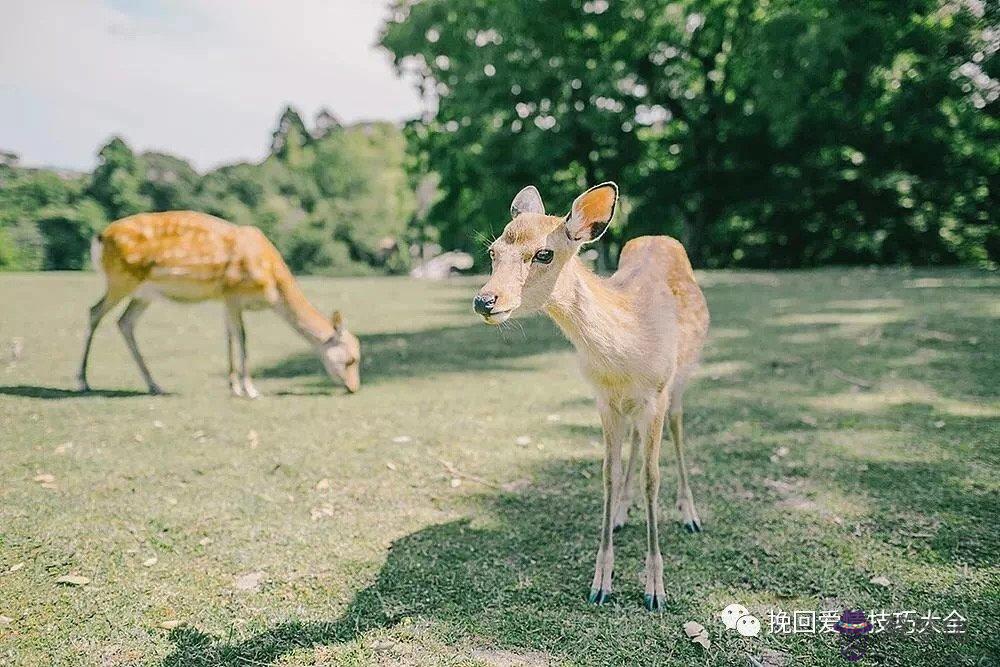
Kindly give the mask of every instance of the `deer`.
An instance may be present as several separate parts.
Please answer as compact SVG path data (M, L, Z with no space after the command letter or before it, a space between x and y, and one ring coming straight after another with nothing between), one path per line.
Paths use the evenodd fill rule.
M697 367L709 327L709 310L682 244L669 236L645 236L630 240L622 247L617 272L606 278L598 277L577 255L583 245L597 241L609 227L618 202L618 185L605 181L576 197L567 216L548 216L536 187L527 186L515 196L510 209L511 219L489 249L492 266L490 278L474 298L474 309L487 325L500 326L516 313L545 312L575 347L582 374L594 390L604 438L602 520L594 574L588 597L589 603L602 604L610 599L614 564L613 533L624 525L636 497L640 466L643 471L646 539L644 606L651 611L660 611L664 606L663 562L658 531L659 459L664 422L668 421L675 452L678 481L676 504L684 527L693 534L703 529L692 495L685 460L682 407L684 390ZM631 442L627 466L623 461L623 445Z
M105 277L105 294L90 309L82 359L77 377L80 392L91 391L87 378L88 361L94 334L102 319L125 298L132 297L117 324L151 394L163 394L162 388L155 382L137 344L134 333L136 323L155 298L185 303L218 300L224 303L229 370L227 374L232 395L252 399L260 395L249 374L243 310L271 308L314 348L330 377L344 385L350 394L360 388L360 341L346 329L345 318L336 310L328 320L306 298L278 250L257 227L239 226L210 215L192 211L172 211L159 213L141 213L115 221L92 240L92 265Z

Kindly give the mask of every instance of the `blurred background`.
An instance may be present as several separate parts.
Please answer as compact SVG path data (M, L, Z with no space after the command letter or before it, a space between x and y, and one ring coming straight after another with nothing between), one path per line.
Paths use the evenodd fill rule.
M443 250L464 250L481 269L483 240L502 229L512 194L528 183L538 185L551 212L564 211L583 187L608 179L619 182L625 199L620 218L596 257L601 268L614 268L618 247L634 235L665 232L683 240L697 267L785 267L837 264L961 264L995 269L1000 253L997 219L1000 161L999 5L978 0L505 0L222 2L119 0L38 3L4 0L0 13L0 270L85 269L90 238L112 220L142 211L197 209L264 230L298 273L337 274L404 273Z

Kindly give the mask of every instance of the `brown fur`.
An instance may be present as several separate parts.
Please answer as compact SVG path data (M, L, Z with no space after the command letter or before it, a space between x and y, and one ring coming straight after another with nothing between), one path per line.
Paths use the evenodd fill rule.
M353 392L359 385L358 369L360 352L357 339L342 326L342 318L335 313L339 327L319 313L306 299L277 249L259 229L234 225L216 217L192 211L136 214L110 224L95 241L93 257L95 267L101 270L107 281L106 295L91 309L91 323L79 376L81 388L87 389L86 368L92 333L103 316L126 296L134 296L119 325L152 393L161 391L152 379L131 333L135 322L152 299L160 297L182 302L221 300L227 305L227 340L230 348L230 382L233 394L257 397L246 367L245 329L242 320L242 309L273 308L316 348L332 377L340 377ZM239 345L241 374L236 376L234 343Z
M657 527L660 440L667 412L678 461L678 506L685 526L692 532L701 530L690 489L684 459L682 419L682 394L697 365L708 330L709 311L682 245L674 239L664 236L635 238L623 247L617 272L606 280L595 275L576 256L582 243L597 239L610 223L617 199L617 187L609 183L592 188L576 199L568 217L547 216L536 189L528 187L518 194L511 208L515 217L491 248L493 274L476 299L476 308L488 324L501 324L515 312L545 311L575 345L582 371L595 390L606 444L604 467L605 500L601 536L590 599L601 603L610 593L614 559L612 529L624 523L633 498L641 464L644 468L647 528L646 603L649 608L660 608L664 600L662 564ZM633 440L627 468L623 466L622 451L625 440ZM549 265L538 259L539 251L552 252Z

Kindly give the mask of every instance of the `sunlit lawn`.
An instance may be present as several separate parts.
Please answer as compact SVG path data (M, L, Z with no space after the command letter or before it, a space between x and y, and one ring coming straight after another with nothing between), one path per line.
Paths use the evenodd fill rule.
M946 614L955 609L969 620L966 635L880 633L871 640L865 665L987 665L1000 655L998 500L1000 481L1000 277L975 272L830 270L792 273L711 273L704 276L714 328L701 379L687 392L686 409L694 491L707 532L688 536L673 519L673 453L664 449L663 535L668 610L652 615L642 609L643 526L635 520L616 536L615 599L604 608L586 605L600 519L599 421L567 344L547 321L531 318L505 338L478 323L470 310L476 279L434 284L399 279L305 280L306 290L324 310L340 306L365 345L364 388L354 397L332 386L302 342L272 313L250 316L250 353L262 399L252 403L227 396L221 308L156 304L138 327L138 338L167 397L148 397L111 317L96 338L89 396L70 392L87 308L100 294L96 275L0 275L0 618L0 665L342 665L747 664L844 665L837 634L771 634L768 611L864 609ZM761 618L764 630L755 640L725 631L716 614L734 601ZM680 626L689 619L705 625L712 643L708 651L688 641ZM56 583L69 573L90 579L81 587Z

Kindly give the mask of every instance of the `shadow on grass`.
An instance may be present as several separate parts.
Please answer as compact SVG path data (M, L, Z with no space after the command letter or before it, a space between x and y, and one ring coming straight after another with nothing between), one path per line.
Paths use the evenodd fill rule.
M12 386L0 386L0 395L6 395L53 400L79 398L118 398L142 396L147 396L148 392L133 390L92 390L84 392L62 388L27 385L14 385Z
M587 626L600 618L601 610L586 604L600 500L596 480L584 481L582 473L593 468L591 461L553 463L534 479L532 486L520 492L480 495L498 520L482 527L464 519L428 527L393 542L385 564L372 585L358 593L340 618L326 622L295 621L280 623L242 641L229 642L188 627L175 630L169 637L176 647L163 663L164 667L219 665L271 664L295 649L348 642L375 628L390 628L407 619L423 617L461 625L470 637L485 637L513 648L529 646L564 653L570 645L574 654L593 642L592 650L609 658L620 650L638 650L640 645L601 645ZM645 531L629 526L619 534L618 557L634 566L640 562ZM622 581L619 599L643 619L642 590L634 581ZM538 622L551 630L537 635Z
M362 383L368 383L388 378L417 376L454 372L509 370L518 368L516 360L563 348L570 351L569 345L551 323L538 317L530 317L503 331L479 323L461 327L443 327L404 333L378 333L361 336L362 354ZM313 353L300 353L256 371L255 376L262 378L293 378L307 376L326 377L322 367Z
M956 462L931 463L914 461L902 462L858 462L864 465L863 474L857 474L857 466L846 466L833 472L831 480L838 484L846 497L869 498L875 502L874 530L880 540L908 550L911 557L931 564L945 561L987 567L995 563L999 545L996 530L997 496L986 485L965 482L968 467Z
M668 510L663 512L661 531L668 581L665 613L649 614L642 609L642 586L637 580L645 549L644 521L635 516L616 537L616 593L609 606L595 607L584 602L591 572L600 497L598 477L584 478L596 468L596 461L557 461L542 468L527 488L518 493L487 493L473 499L486 505L491 520L481 523L464 519L430 526L395 541L374 583L356 593L348 608L336 619L315 621L295 619L277 623L245 639L233 641L191 628L175 629L169 637L174 646L162 667L271 665L296 650L349 643L374 630L415 627L410 621L426 620L445 630L453 649L483 644L511 651L540 651L581 664L624 664L634 659L651 664L696 664L704 660L697 647L681 640L678 629L685 620L710 621L703 606L707 596L757 595L820 600L837 597L860 605L876 605L881 590L868 583L869 574L844 565L845 553L864 554L867 543L853 540L844 528L803 516L792 516L769 501L743 499L731 490L714 490L714 522L701 536L686 535ZM871 508L871 520L882 522L882 513L922 479L942 480L948 473L929 464L899 471L878 470L865 485L893 485L876 500L887 505ZM797 644L806 664L841 664L836 648L812 637L812 644ZM905 661L928 648L902 639L883 648ZM953 486L945 493L945 501L982 511L980 500ZM963 603L968 614L988 614L988 603L935 597L939 605ZM720 639L720 647L731 660L744 656L747 647ZM953 643L935 645L941 656L974 649ZM700 499L710 497L707 478L697 484ZM905 596L895 604L928 604ZM985 543L974 548L981 558L988 558ZM817 549L817 544L840 544L837 548ZM892 543L880 530L875 539ZM747 524L764 528L748 532ZM722 457L716 467L726 468Z
M996 453L981 430L993 421L947 416L954 437L931 426L945 406L938 398L836 409L807 408L802 398L834 397L851 391L849 377L863 377L874 401L880 383L896 375L932 386L938 396L966 398L990 395L997 362L995 336L977 319L940 314L925 322L909 317L894 322L853 318L860 329L831 331L823 318L794 320L759 335L715 340L708 360L748 362L739 373L700 383L688 403L695 465L704 470L691 482L708 530L700 536L683 535L670 511L673 471L669 453L664 455L661 529L667 572L666 612L658 617L641 611L641 585L636 581L644 550L643 521L634 519L616 538L616 598L609 607L593 608L583 601L592 570L600 500L597 452L590 460L556 461L534 471L532 484L519 493L487 493L473 500L486 506L489 522L456 521L427 527L395 541L373 584L359 591L337 619L280 621L253 635L232 640L185 627L172 632L173 649L162 666L273 664L296 650L356 641L372 630L407 625L407 619L425 619L453 645L475 642L512 650L541 650L580 664L704 664L707 654L684 640L678 628L689 619L710 625L710 614L734 600L787 600L786 609L824 609L830 599L863 609L957 609L980 629L959 643L931 636L919 642L904 636L879 637L875 662L882 664L984 664L980 658L997 654L993 600L979 589L996 560L996 490L976 471L991 465ZM519 359L569 347L549 323L525 319L526 338L510 331L508 344L482 325L364 336L365 380L476 370L516 369ZM923 440L928 460L879 460L881 452L813 447L826 431L856 431L895 431ZM796 653L794 664L842 665L836 644L828 637L765 637L761 644ZM774 486L798 481L857 506L839 523L823 513L823 494L809 508L786 504ZM732 302L717 323L722 331L761 331L753 295L746 288L723 295ZM919 344L956 350L957 360L902 367L893 364L910 356L925 327L951 331L955 341L929 339ZM712 628L713 664L746 664L746 646ZM302 354L262 371L261 377L320 376L319 364ZM558 427L581 439L599 437L596 425L563 424ZM894 582L890 589L871 583L873 575L887 573ZM816 333L789 343L780 333ZM958 347L970 334L979 337L978 345ZM561 407L581 407L589 399L571 399ZM733 427L738 421L760 425L755 429ZM921 459L924 449L901 449ZM969 387L988 388L970 397ZM775 455L781 443L792 451Z

